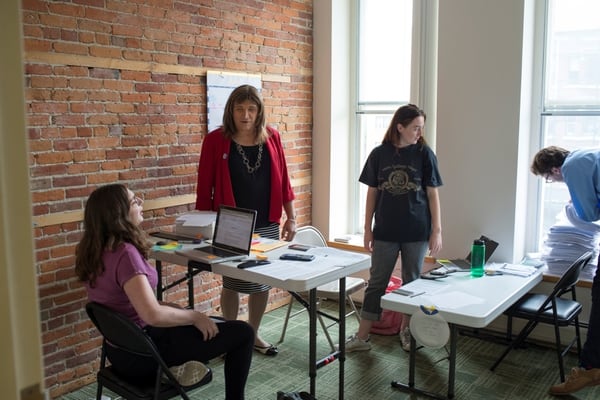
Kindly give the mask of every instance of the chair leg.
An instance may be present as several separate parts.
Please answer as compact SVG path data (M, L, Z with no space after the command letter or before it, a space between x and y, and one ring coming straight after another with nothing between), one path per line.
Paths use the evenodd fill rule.
M281 344L284 340L286 331L292 308L292 307L294 300L293 296L292 296L287 309L285 318L284 323L279 341L277 342Z
M103 388L101 383L97 380L97 385L96 400L101 400L102 398L102 394Z
M352 298L351 299L351 295L347 295L347 298L350 305L353 311L352 313L356 318L358 323L360 324L360 315L358 310Z
M512 340L512 316L508 316L507 322L506 339L509 344Z
M554 324L555 336L555 342L557 357L558 358L559 370L561 382L565 382L565 375L563 361L562 349L562 345L560 335L560 328L557 323Z
M582 349L581 343L580 326L578 317L576 317L574 321L575 329L576 333L577 347L577 356L578 360L581 354L581 347Z
M489 370L494 371L497 367L503 360L508 354L511 350L515 348L524 341L537 325L537 321L530 320L521 331L515 339L511 341L506 349L500 357L499 357Z
M335 346L330 335L328 331L328 327L323 320L322 316L319 314L317 314L318 319L325 335L330 345L332 352L335 351Z

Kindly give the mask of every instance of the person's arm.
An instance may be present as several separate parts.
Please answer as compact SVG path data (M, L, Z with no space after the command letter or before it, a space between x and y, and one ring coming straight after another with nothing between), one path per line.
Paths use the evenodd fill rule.
M282 238L287 241L291 241L294 237L296 232L296 215L294 210L293 201L290 201L283 204L283 207L286 214L287 218L282 229Z
M217 153L218 153L215 138L210 135L220 135L220 132L213 132L206 136L203 141L198 167L196 192L196 202L195 209L200 210L213 210L213 191L215 186L216 176L216 162L215 158Z
M429 206L431 216L432 228L431 234L429 240L429 246L430 252L433 256L442 249L442 237L441 216L439 194L437 187L426 187Z
M160 304L156 298L145 274L137 274L125 282L124 287L125 292L137 313L143 321L152 326L161 327L192 325L201 331L205 340L211 339L218 334L218 328L216 323L204 314L193 310L178 308L167 305Z
M378 193L377 187L373 187L369 186L367 190L365 211L364 234L364 247L367 251L371 252L373 248L373 234L372 229L373 219Z

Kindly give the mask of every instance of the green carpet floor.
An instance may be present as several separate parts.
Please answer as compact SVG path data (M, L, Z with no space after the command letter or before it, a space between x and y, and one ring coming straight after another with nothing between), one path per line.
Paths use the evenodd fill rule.
M558 366L555 353L550 349L534 345L511 352L494 373L488 369L504 349L504 345L462 335L459 338L456 371L455 399L470 400L519 399L557 399L547 394L548 387L559 381ZM408 376L408 354L402 350L397 336L380 336L372 335L372 351L348 354L345 369L345 399L352 400L419 399L424 397L409 394L391 387L391 380L406 381ZM308 317L305 312L291 319L284 342L279 345L280 353L275 357L268 357L255 353L246 390L246 400L276 399L276 391L309 391L308 364ZM448 364L445 359L446 349L419 349L417 355L416 385L429 391L446 393ZM334 362L318 370L316 395L319 400L329 400L338 399L338 363ZM190 393L191 399L224 399L222 359L210 362L214 377L211 383ZM272 343L279 340L286 308L282 307L265 315L261 329L261 336ZM63 400L86 400L95 398L96 385L92 384L59 398ZM575 395L562 398L594 400L600 399L600 386L584 389ZM326 339L319 329L317 358L323 357L329 351ZM347 333L354 333L358 322L353 316L347 319ZM565 364L567 371L578 361L570 355ZM121 399L105 389L106 400ZM322 308L335 309L337 303L323 302ZM337 327L331 329L333 339L337 342Z

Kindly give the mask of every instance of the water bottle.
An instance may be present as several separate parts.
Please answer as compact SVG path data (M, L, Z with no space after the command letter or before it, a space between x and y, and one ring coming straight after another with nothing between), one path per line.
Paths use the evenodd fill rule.
M485 253L485 242L481 239L476 239L473 243L471 251L471 277L481 277L484 275Z

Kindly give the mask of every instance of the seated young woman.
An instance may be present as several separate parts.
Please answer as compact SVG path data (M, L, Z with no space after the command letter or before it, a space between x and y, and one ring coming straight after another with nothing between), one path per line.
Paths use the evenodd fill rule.
M191 361L207 362L211 359L223 355L225 360L225 392L227 400L244 400L244 392L251 362L254 339L254 329L244 321L223 321L211 318L200 312L160 302L156 299L154 291L157 284L157 272L147 261L150 245L145 232L139 227L142 221L143 201L122 184L111 184L97 188L90 196L85 207L83 236L76 249L76 263L75 270L78 278L85 283L89 301L98 302L128 317L148 333L168 366L179 366ZM125 377L138 378L154 376L157 367L143 359L126 354L109 346L107 355L114 369Z

